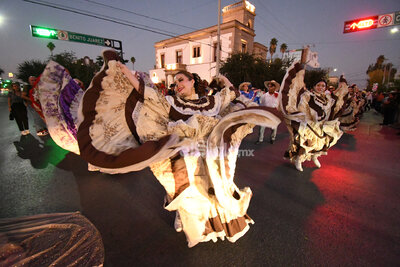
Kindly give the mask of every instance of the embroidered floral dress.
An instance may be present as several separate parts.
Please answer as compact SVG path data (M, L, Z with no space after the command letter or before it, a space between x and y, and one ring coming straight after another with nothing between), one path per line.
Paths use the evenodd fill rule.
M285 155L288 158L292 161L298 160L302 162L311 160L312 156L326 155L329 148L336 144L343 132L339 128L340 123L338 118L342 113L343 105L348 97L348 92L347 85L342 81L339 87L331 96L324 93L318 93L309 91L305 88L304 79L305 70L299 62L296 62L288 69L281 86L281 93L279 97L280 104L279 106L285 118L285 122L291 136L291 141Z
M184 99L174 96L164 96L140 80L140 88L135 90L116 64L119 56L113 51L104 51L104 67L93 79L91 85L83 95L73 86L68 85L66 72L50 64L43 75L52 79L46 84L42 83L43 93L40 99L45 115L61 122L54 127L58 130L49 132L53 135L63 130L69 132L67 142L75 138L75 143L82 158L104 173L123 173L140 170L149 166L157 179L166 190L165 209L179 212L183 231L186 235L189 247L210 240L216 241L218 237L234 242L246 233L252 220L246 213L252 194L250 188L239 189L234 182L234 175L238 150L242 139L251 132L254 124L275 128L280 122L279 118L269 112L267 108L260 107L245 98L232 88L225 88L215 95L199 98L195 96L190 99ZM61 101L56 102L66 94L71 105L62 106ZM44 92L55 91L47 102ZM50 75L52 69L59 73ZM59 140L58 144L63 146L63 141ZM79 102L79 109L74 103ZM57 103L59 108L54 113Z
M361 114L360 110L364 103L364 101L358 101L358 99L354 96L350 96L347 100L344 105L344 109L339 119L340 123L340 129L346 132L354 131L359 123L359 121Z

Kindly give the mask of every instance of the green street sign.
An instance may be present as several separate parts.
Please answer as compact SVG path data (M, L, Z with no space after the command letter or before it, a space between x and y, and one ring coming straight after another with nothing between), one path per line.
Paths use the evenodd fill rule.
M35 37L45 38L54 39L58 39L57 34L57 30L48 28L33 26L31 24L31 28L32 36Z
M104 38L93 36L81 34L69 32L67 32L67 40L77 42L79 42L91 44L104 46L104 42L105 42Z
M84 43L89 44L109 47L113 48L117 50L122 50L122 43L121 41L83 34L72 32L56 29L42 27L38 26L30 25L31 31L33 37L53 39L68 41Z
M400 24L400 12L396 12L394 18L394 24L396 24L396 25Z

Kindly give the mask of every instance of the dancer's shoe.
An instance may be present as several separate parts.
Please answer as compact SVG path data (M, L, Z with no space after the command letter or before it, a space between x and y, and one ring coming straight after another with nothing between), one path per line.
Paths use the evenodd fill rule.
M312 160L318 169L319 168L321 167L321 163L319 161L317 156L313 155L312 158Z
M301 161L298 159L296 159L295 162L295 166L297 170L302 172L303 170Z
M182 222L180 216L178 212L176 212L176 216L174 224L174 228L175 228L177 232L181 232L183 229Z

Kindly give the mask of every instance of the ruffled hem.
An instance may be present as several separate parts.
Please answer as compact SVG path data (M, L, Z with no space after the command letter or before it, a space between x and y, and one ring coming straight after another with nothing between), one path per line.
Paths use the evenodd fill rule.
M215 243L219 237L222 240L226 239L231 242L235 242L249 230L249 224L254 224L254 221L246 214L252 194L250 189L246 188L240 191L240 198L236 199L232 194L231 198L235 201L230 202L237 207L221 207L214 195L210 194L205 196L199 192L195 185L192 185L187 188L177 197L165 206L166 210L179 212L183 231L185 233L188 243L188 247L192 247L201 242L207 242L213 240Z
M75 124L78 110L77 111L78 106L73 103L78 103L82 97L83 93L79 86L70 76L62 66L55 62L50 61L47 65L38 84L38 96L40 101L47 126L50 134L55 143L66 150L79 154L80 153L77 141L77 129Z

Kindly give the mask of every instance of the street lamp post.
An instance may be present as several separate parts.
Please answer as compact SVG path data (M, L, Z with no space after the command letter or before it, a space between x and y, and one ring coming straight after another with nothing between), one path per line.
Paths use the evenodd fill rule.
M216 76L220 75L219 74L220 56L220 29L221 11L221 0L219 0L218 3L218 15L217 38L217 51L216 68Z

